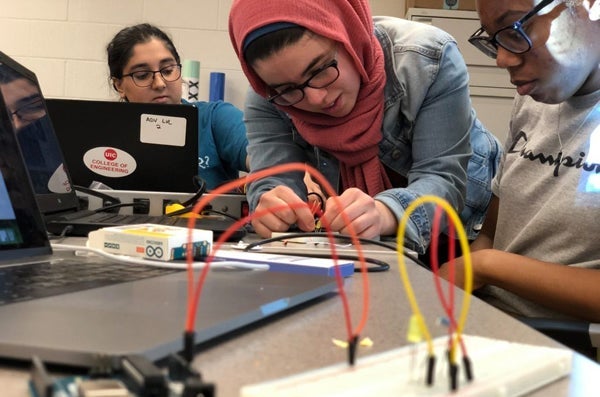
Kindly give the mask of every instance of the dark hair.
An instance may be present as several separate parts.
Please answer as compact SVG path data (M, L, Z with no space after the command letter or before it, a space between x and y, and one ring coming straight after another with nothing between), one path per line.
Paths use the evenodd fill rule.
M247 63L251 65L255 62L266 58L284 48L299 41L308 31L305 27L297 26L279 30L266 34L255 39L248 44L244 52L244 57Z
M141 43L145 43L154 38L162 41L178 63L180 63L180 57L172 41L167 34L157 27L148 23L144 23L124 28L118 32L107 46L107 54L110 77L119 79L122 78L124 67L131 58L134 46Z
M17 72L7 65L2 65L4 64L0 63L0 68L2 69L2 73L0 73L0 83L3 84L7 84L24 77L19 73Z

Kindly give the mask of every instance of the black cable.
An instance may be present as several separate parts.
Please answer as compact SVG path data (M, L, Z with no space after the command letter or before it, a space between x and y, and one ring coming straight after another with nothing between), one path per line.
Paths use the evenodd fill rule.
M181 209L164 214L170 216L176 216L185 214L191 212L193 208L196 203L202 196L206 191L206 182L199 176L195 175L193 178L194 184L198 189L194 195L187 200L179 204L183 206ZM208 210L204 209L203 212ZM177 204L175 201L173 204Z
M291 233L281 236L273 237L248 244L244 250L244 251L248 251L257 246L280 241L296 238L307 237L327 237L327 233L313 232L308 232L306 233ZM364 261L373 264L377 267L371 267L367 268L367 272L374 273L384 272L390 269L390 265L382 260L364 257ZM311 253L302 253L302 254L286 252L286 255L299 256L308 256L312 258L331 258L331 255ZM355 255L338 255L338 259L350 260L355 261L360 261L359 257ZM351 239L350 237L342 235L335 235L334 238ZM360 272L362 269L354 269L355 272ZM387 247L395 250L397 249L388 245ZM368 239L361 239L367 243Z
M378 259L368 257L364 257L365 262L375 265L375 267L369 267L365 270L370 273L375 273L388 271L390 269L390 265L386 262ZM292 256L307 257L316 258L331 259L331 255L327 254L312 253L306 253L286 252L285 255ZM341 260L347 260L358 261L361 259L356 255L352 255L338 254L337 258ZM355 268L353 272L361 272L361 268ZM249 247L245 247L244 251L248 251Z
M208 213L208 214L212 213L224 216L225 217L227 217L235 221L237 221L240 219L238 218L225 212L223 212L218 210L210 209L206 209L202 212Z
M283 235L260 240L248 244L243 251L249 251L255 247L273 242L278 242L290 239L308 237L327 237L328 233L318 232L305 232L301 233L290 233ZM366 269L369 272L378 272L387 271L391 265L383 261L371 258L365 258L365 261L374 264L379 267ZM359 237L358 240L361 244L373 244L390 250L396 252L398 247L381 241ZM428 270L431 269L403 246L403 255L413 261L418 265ZM304 256L319 258L331 258L331 255L321 254L310 253L294 254L286 253L287 255ZM359 261L361 259L354 255L340 255L340 259ZM336 234L333 239L341 239L347 241L352 241L352 236ZM355 269L355 272L360 272L360 269Z
M320 194L316 192L309 192L306 197L310 197L312 195L316 196L320 203L321 211L324 212L325 212L325 198Z
M206 191L206 182L200 177L196 175L193 178L194 185L198 188L195 194L189 199L180 204L183 206L186 207L193 207L197 201Z

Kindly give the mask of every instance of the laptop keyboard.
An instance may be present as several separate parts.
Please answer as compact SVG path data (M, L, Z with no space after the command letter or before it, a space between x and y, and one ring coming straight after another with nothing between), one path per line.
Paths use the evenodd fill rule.
M0 268L0 305L47 297L115 284L168 274L181 271L177 269L170 269L147 266L125 265L106 262L87 262L83 259L63 259L61 260Z

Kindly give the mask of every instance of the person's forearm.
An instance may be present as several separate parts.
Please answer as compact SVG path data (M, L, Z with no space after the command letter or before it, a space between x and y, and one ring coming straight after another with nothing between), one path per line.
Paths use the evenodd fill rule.
M471 252L479 251L480 250L485 249L489 249L493 248L493 239L491 238L487 235L483 233L480 233L474 241L470 244L470 248Z
M545 262L514 254L495 250L486 250L476 253L474 264L475 271L485 284L494 285L516 294L522 297L557 311L589 321L600 322L600 270L581 268Z

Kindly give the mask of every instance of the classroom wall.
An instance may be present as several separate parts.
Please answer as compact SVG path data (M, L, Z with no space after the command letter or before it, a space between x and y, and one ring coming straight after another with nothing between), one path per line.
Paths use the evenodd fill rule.
M225 99L243 109L243 101L248 84L242 73L229 40L227 29L227 17L233 0L0 0L0 50L34 71L39 78L45 97L111 100L119 99L109 84L105 48L110 39L123 27L142 22L150 22L162 28L171 35L182 59L200 60L200 99L207 100L210 72L217 71L226 73ZM371 0L373 14L404 16L405 0Z

